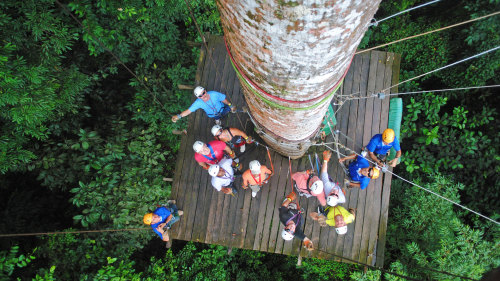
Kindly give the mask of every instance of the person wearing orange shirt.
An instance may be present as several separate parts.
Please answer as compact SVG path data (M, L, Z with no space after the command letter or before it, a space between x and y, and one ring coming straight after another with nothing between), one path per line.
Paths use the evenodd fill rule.
M254 160L249 163L249 169L243 173L242 178L243 178L242 185L243 189L251 188L252 192L252 197L255 197L260 190L263 184L267 183L269 179L272 175L272 171L265 166L260 164L258 160Z

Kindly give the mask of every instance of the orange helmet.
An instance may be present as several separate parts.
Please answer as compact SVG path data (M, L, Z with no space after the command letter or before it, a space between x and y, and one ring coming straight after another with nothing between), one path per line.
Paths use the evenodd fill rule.
M372 174L371 179L376 179L380 176L380 172L379 168L375 167L371 169L373 169L373 170Z
M395 133L393 129L387 128L389 129L384 130L384 132L382 134L382 140L387 143L390 143L394 141L395 137Z
M151 225L153 217L153 214L151 213L147 213L149 214L144 215L143 220L144 224Z

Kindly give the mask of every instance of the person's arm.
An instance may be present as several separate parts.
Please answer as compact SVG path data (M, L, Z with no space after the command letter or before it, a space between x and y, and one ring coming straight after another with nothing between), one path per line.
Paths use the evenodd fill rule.
M250 179L246 178L246 172L245 172L242 177L243 177L242 183L242 187L243 189L247 189L248 188L249 180Z
M399 150L396 152L396 156L393 160L392 159L389 163L390 166L395 167L398 163L399 158L400 158L402 153L401 150Z
M376 156L373 152L369 151L368 154L373 161L380 167L381 167L385 166L383 164Z
M357 155L356 154L352 154L352 155L344 157L339 159L340 164L341 163L347 160L351 160L356 158Z
M227 99L227 98L225 99L221 102L227 105L231 108L231 112L234 112L232 113L236 112L236 106L231 104Z
M206 170L208 170L209 166L206 162L201 162L197 161L197 162L200 166Z
M173 214L170 214L167 218L165 222L165 224L166 224L171 221L172 217L173 219Z
M360 183L353 183L351 180L349 183L349 186L354 187L360 187Z
M226 145L224 149L225 152L233 159L235 158L235 154L234 153L228 145Z
M188 109L184 111L179 114L172 116L171 120L175 123L176 122L180 119L187 116L192 113L189 109Z

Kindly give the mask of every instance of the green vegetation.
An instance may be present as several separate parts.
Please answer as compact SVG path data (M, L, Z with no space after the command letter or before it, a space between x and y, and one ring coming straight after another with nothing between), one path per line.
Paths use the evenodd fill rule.
M180 138L170 132L185 128L185 120L175 123L169 122L170 116L188 105L192 97L189 91L178 90L177 84L193 84L199 48L192 45L201 42L184 1L140 0L112 1L65 1L65 5L83 23L83 29L54 0L24 1L3 0L0 4L0 179L1 233L113 228L142 228L141 215L170 196L170 185L162 178L172 177ZM326 260L304 259L302 267L296 268L296 258L235 249L228 256L227 249L219 246L175 243L173 249L166 251L150 231L128 232L7 239L0 240L0 279L71 280L261 280L364 280L397 279L377 271L364 272L351 265ZM496 88L445 93L428 93L403 97L405 107L402 128L404 159L395 172L426 187L498 220L500 185L499 124ZM477 279L487 271L500 265L499 232L497 227L438 198L397 180L393 180L385 265L388 269L420 279L459 280L420 268L431 268ZM500 45L500 16L389 46L386 50L402 54L401 81ZM445 1L390 19L369 30L361 47L369 47L491 13L498 9L499 0ZM488 55L400 86L399 91L422 90L499 84L500 51ZM213 0L188 0L202 32L221 34L218 11ZM381 18L424 2L411 0L384 0L376 17ZM138 77L131 74L108 53L107 48L117 55Z

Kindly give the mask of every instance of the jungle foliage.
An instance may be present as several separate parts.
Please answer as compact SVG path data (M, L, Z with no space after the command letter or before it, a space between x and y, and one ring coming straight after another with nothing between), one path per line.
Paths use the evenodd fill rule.
M177 89L179 84L193 84L200 39L184 0L64 1L62 9L54 0L4 1L0 5L0 184L2 217L0 227L2 233L113 228L142 228L141 215L169 198L171 185L162 178L172 177L179 140L171 131L185 129L185 119L175 124L169 121L171 115L187 107L192 98L191 92ZM296 258L235 249L228 255L227 248L189 243L165 252L163 244L148 229L130 232L79 235L69 234L38 239L20 238L0 241L0 279L71 280L243 280L265 278L275 280L361 280L396 280L375 270L365 273L350 265L326 260L304 259L302 267L296 268ZM494 90L482 89L473 91L435 92L403 97L405 106L402 128L403 161L394 172L498 220L500 185L498 96ZM439 273L418 270L425 267L477 278L493 267L500 266L498 231L493 225L438 198L394 179L391 197L385 267L406 275L443 280L448 278ZM385 50L402 54L401 81L500 45L500 17L496 16L467 25L389 46ZM493 12L499 8L499 0L453 1L449 0L404 14L370 28L360 47L370 47ZM399 86L399 92L499 84L500 51ZM203 33L222 34L214 0L193 0L188 2ZM383 0L376 17L380 19L424 2L413 0ZM130 72L107 51L112 51L134 74ZM66 9L74 14L83 27L68 15Z

